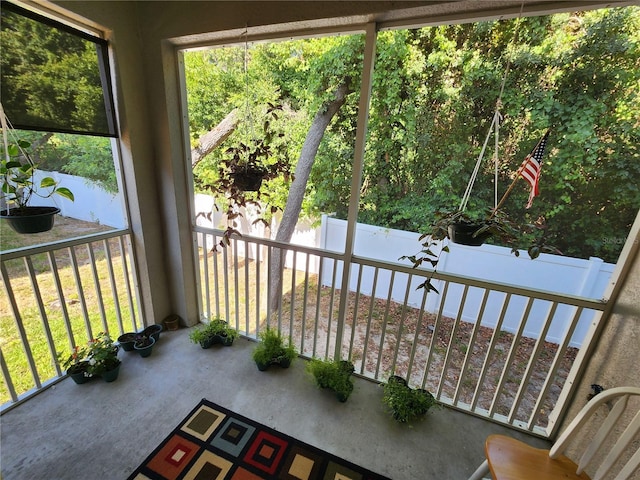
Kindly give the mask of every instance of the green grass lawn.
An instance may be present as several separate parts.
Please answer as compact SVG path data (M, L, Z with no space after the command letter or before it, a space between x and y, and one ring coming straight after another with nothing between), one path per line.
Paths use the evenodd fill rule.
M95 271L90 260L88 245L54 251L54 257L59 277L58 282L50 265L50 258L46 253L29 256L35 276L35 281L28 275L27 262L23 259L12 260L3 262L10 280L0 294L0 345L16 393L21 394L35 387L36 382L29 366L27 351L21 337L21 326L34 361L38 378L42 382L57 375L55 359L57 354L69 352L71 348L70 331L75 344L82 344L101 331L109 331L116 339L122 330L129 331L134 330L134 320L140 325L135 306L130 304L127 296L121 252L116 242L111 241L110 246L115 284L115 292L112 287L104 249L104 242L95 242L91 244L96 263ZM0 232L3 250L18 248L75 237L110 229L103 226L60 217L52 231L40 234L28 235L16 234L0 221ZM10 400L9 390L4 380L0 386L0 404ZM14 296L17 314L15 316L5 288L10 288ZM57 283L61 287L63 302L58 294ZM77 269L72 266L72 253L76 260ZM118 320L117 310L121 313L122 329Z

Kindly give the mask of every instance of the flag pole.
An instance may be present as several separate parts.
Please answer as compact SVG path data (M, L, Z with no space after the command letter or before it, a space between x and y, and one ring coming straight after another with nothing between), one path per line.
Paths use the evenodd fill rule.
M488 220L492 219L505 202L507 198L512 191L515 186L516 182L520 179L520 175L527 163L523 161L516 174L514 179L508 188L505 192L495 208L491 214ZM542 142L549 132L548 129L544 136L543 135L534 148L531 152L535 152L539 147Z

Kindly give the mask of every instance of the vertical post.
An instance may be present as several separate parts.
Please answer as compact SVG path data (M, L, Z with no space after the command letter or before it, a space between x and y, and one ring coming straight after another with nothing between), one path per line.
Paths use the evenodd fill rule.
M361 182L362 178L365 146L374 65L375 61L375 52L377 33L377 27L375 23L371 23L366 26L365 45L363 71L361 83L353 167L353 172L348 213L344 258L341 287L341 292L338 313L334 359L339 360L341 356L341 349L346 312L349 287L351 259L353 255L356 225L357 221Z

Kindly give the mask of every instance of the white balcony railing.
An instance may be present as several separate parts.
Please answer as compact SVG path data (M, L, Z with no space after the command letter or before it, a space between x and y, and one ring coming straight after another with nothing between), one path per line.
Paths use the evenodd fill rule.
M3 291L0 295L0 321L2 325L2 337L0 345L0 363L3 379L0 389L0 401L3 410L13 406L49 384L59 381L64 374L57 360L59 354L68 355L75 345L81 345L105 330L115 339L126 331L137 331L144 323L137 292L135 264L128 230L115 230L32 247L3 251L0 257Z
M221 231L196 226L195 233L200 250L198 261L200 310L203 321L215 317L224 318L244 335L254 339L268 325L291 337L300 354L306 357L334 358L336 354L354 361L357 375L376 381L384 381L392 374L404 376L414 386L429 389L441 403L541 436L549 436L557 416L552 413L559 405L562 390L570 388L579 369L580 348L572 346L572 338L579 323L599 321L605 302L419 269L353 256L350 263L349 287L342 291L345 258L338 253L246 236L233 238L230 246L215 253L210 250L220 239ZM415 297L416 287L432 274L439 293L422 289L418 305L407 300ZM283 279L279 286L270 281L269 272L277 264ZM280 308L275 309L268 301L273 295L279 299ZM540 325L538 333L532 338L530 324Z

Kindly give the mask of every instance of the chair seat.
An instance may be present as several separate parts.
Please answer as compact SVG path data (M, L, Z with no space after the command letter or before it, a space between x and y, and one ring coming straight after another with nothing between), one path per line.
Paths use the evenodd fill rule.
M549 450L535 448L512 438L500 435L490 435L487 439L485 445L485 452L491 474L495 480L550 480L559 479L568 480L573 479L590 480L589 476L584 472L580 475L576 475L577 465L563 454L554 460L549 457Z

